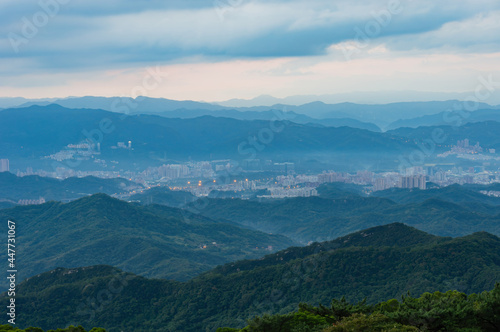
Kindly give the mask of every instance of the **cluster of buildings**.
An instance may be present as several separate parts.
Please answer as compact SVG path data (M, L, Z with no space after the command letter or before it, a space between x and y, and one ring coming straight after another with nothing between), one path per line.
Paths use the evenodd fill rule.
M274 187L268 188L269 194L265 195L259 195L258 198L280 198L301 197L309 197L318 195L316 188L312 187L299 187L295 188L283 187Z
M59 151L53 154L46 156L41 159L50 159L55 160L59 162L66 160L83 160L96 159L98 162L103 163L103 161L96 158L101 154L101 144L99 143L94 144L91 140L86 140L76 144L69 144ZM117 142L116 146L111 146L111 149L118 149L133 150L132 145L132 140L127 142Z
M94 144L87 142L82 142L77 144L69 144L59 151L53 154L46 156L41 159L51 159L60 162L66 160L78 159L83 160L87 160L96 155L100 154L100 144L98 144L99 147L96 151L96 147Z
M465 139L461 141L457 141L457 145L452 147L451 151L453 152L451 153L462 154L474 154L483 152L483 148L479 145L479 141L474 145L470 145L469 143L469 139Z
M117 142L117 145L115 146L111 146L111 149L121 149L132 150L132 141L128 141L128 143L124 142ZM99 150L100 152L100 148L99 146Z
M427 189L427 184L431 182L439 186L446 186L454 184L488 184L500 182L500 173L486 170L484 166L479 166L464 168L446 164L439 165L435 164L429 164L422 166L416 166L405 170L404 174L397 172L384 172L380 173L366 172L359 172L355 174L328 172L318 175L318 183L333 182L340 182L357 184L366 186L369 191L378 191L393 188L407 188L405 189L417 188L423 190Z
M453 155L473 161L476 166L463 168L451 163L429 164L407 168L403 171L375 172L363 170L352 173L347 172L325 171L319 174L297 174L295 164L291 162L274 162L270 160L248 159L239 163L232 160L219 160L166 164L156 167L149 167L143 171L115 170L115 166L106 170L83 171L59 166L50 172L44 171L35 172L29 167L24 171L17 171L17 176L36 175L60 178L92 176L103 178L113 178L122 177L146 186L157 185L167 185L176 189L189 191L198 196L208 196L212 191L237 193L248 192L257 192L261 198L307 197L317 195L317 187L324 183L342 182L364 186L366 193L394 188L416 188L425 190L430 182L440 186L447 186L453 184L467 184L471 183L484 184L500 182L500 172L491 170L491 159L500 160L493 148L485 151L478 142L472 146L468 138L460 141L448 151L438 157ZM91 158L98 163L103 163L106 167L106 162L97 158L100 153L100 144L95 145L85 141L78 144L70 144L60 151L46 158L59 161L75 158ZM132 141L118 142L112 149L132 150ZM9 171L9 159L0 159L0 172ZM248 174L252 179L241 179L244 174ZM249 174L263 174L261 179ZM117 166L119 162L109 161Z
M22 199L17 202L18 205L38 205L43 204L47 201L42 197L38 198L40 199Z
M495 197L500 197L500 191L480 191L480 193L481 193L488 196Z
M463 159L474 160L481 160L498 159L491 156L496 153L496 149L488 149L485 151L477 141L475 145L470 145L469 139L465 139L457 141L457 144L451 147L451 150L438 155L441 158L445 158L451 155L458 155L456 156Z
M184 164L167 164L157 167L150 167L138 175L143 181L166 181L178 179L197 178L214 178L217 171L221 171L232 167L228 160L226 161L213 161L191 162Z

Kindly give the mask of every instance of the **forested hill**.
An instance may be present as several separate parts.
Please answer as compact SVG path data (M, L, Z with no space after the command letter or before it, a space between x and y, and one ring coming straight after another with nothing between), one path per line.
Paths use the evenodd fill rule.
M446 201L468 206L472 208L482 205L500 206L500 197L488 196L481 193L478 191L488 190L489 186L478 186L474 191L473 187L462 186L457 184L452 185L441 188L433 188L425 190L420 190L416 188L411 189L393 188L381 191L376 191L371 196L388 198L396 202L405 204L410 203L420 203L432 198Z
M125 115L101 110L89 109L70 109L54 105L2 110L0 114L0 149L11 159L41 157L53 154L71 144L76 144L86 139L97 140L96 130L102 135L101 150L101 158L125 159L143 159L151 162L151 154L184 160L192 158L205 159L211 155L226 158L241 157L241 151L246 155L247 145L239 151L239 145L247 141L249 135L256 135L264 128L280 128L265 150L259 151L259 155L271 155L282 153L289 155L326 152L394 154L414 149L415 145L395 136L349 127L325 127L313 124L299 124L288 121L240 120L218 117L206 116L190 119L166 118L154 115ZM133 149L120 151L110 148L120 142L132 141ZM58 135L49 134L45 128L51 128L51 132L57 132ZM102 126L104 119L107 126Z
M19 285L16 302L19 306L19 327L34 325L46 329L54 327L81 324L88 329L99 325L110 331L213 331L222 326L243 327L246 319L265 313L285 313L295 310L300 301L315 305L319 303L329 304L332 299L345 295L348 301L357 301L366 297L369 303L398 298L409 291L413 294L454 289L467 293L490 290L500 278L500 238L487 233L478 233L455 239L434 237L400 224L392 224L356 233L329 243L303 248L291 248L267 256L262 260L239 262L221 267L186 282L147 279L120 272L115 268L104 266L73 269L59 269L33 277ZM3 296L2 305L8 300ZM105 292L109 298L102 298Z
M343 193L330 191L328 195L335 198L313 197L302 197L271 201L255 201L236 199L206 199L204 208L200 210L201 214L216 220L229 220L244 226L275 234L281 234L302 243L327 241L362 229L397 222L402 222L432 234L443 236L462 236L479 231L487 231L496 235L500 235L500 207L487 204L489 196L481 195L487 199L483 203L476 200L473 204L454 203L438 197L426 196L425 200L402 204L398 204L389 199L381 197L362 197L354 193ZM425 191L422 196L426 195Z
M38 199L42 196L46 201L55 200L60 201L71 200L98 193L104 193L110 195L125 192L137 188L142 188L142 186L134 182L121 178L104 179L90 176L80 178L76 177L71 177L63 180L47 177L43 177L35 175L20 177L8 172L0 172L0 199L8 199L16 201L23 199Z
M51 202L40 205L21 206L9 209L0 209L0 220L13 220L16 224L17 236L16 241L22 244L17 250L20 267L18 277L22 279L62 266L69 267L77 267L100 264L114 265L125 270L145 276L187 280L218 265L245 258L258 258L270 252L267 248L272 247L274 251L296 244L282 235L273 235L220 222L201 216L189 214L180 209L157 205L143 206L122 201L103 194L97 194L67 203ZM7 252L2 252L0 258L7 261ZM6 236L7 228L0 230L0 235ZM3 288L6 284L6 280L0 283Z

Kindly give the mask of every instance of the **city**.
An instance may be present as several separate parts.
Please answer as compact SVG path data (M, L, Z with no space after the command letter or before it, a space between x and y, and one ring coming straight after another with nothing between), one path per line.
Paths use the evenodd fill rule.
M178 164L167 164L157 167L149 167L142 172L124 171L88 171L76 170L60 167L53 172L34 170L30 167L23 171L16 169L15 174L20 177L32 175L62 179L73 177L124 178L148 188L162 186L175 190L187 191L198 197L206 197L247 198L254 197L269 199L316 196L318 187L323 184L338 182L362 186L364 192L368 195L373 192L395 188L417 189L424 190L429 187L443 187L455 184L475 184L486 185L500 182L500 171L492 169L486 160L500 160L492 148L483 155L483 150L478 143L472 146L468 144L470 140L466 139L453 146L449 152L439 154L437 158L445 158L451 155L456 155L460 158L477 161L477 166L466 167L458 166L454 163L428 164L406 168L402 171L375 172L364 170L353 173L328 170L317 173L298 174L293 162L276 163L271 160L261 160L257 159L245 160L241 163L230 159L193 162ZM0 159L0 172L10 171L9 159ZM40 204L46 202L41 196L39 200L22 200L17 204ZM132 149L132 142L119 142L114 148ZM127 197L137 192L116 193L117 197ZM68 153L64 158L75 158L82 154ZM94 151L84 156L91 159L98 152ZM96 158L95 161L105 165L106 161ZM70 147L87 149L89 145Z

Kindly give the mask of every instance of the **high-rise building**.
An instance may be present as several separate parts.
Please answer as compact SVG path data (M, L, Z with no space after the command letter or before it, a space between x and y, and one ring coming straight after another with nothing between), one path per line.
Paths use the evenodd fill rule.
M404 176L400 178L400 183L399 187L402 188L418 188L424 190L426 189L426 177L422 175L415 175L413 176Z
M9 165L9 160L7 159L0 159L0 172L8 172L10 170Z

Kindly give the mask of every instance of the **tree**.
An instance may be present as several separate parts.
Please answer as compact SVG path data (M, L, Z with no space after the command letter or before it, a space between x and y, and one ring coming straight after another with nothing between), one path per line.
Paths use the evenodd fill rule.
M300 310L312 313L319 316L324 317L328 323L334 323L344 318L356 313L368 313L372 311L372 306L366 304L366 299L356 304L352 304L348 302L343 296L340 300L333 299L329 308L324 306L320 304L318 308L304 303L299 304Z
M483 331L493 332L500 331L500 283L496 283L496 284L493 290L484 292L478 295L471 295L471 299L473 302L473 313L475 318L477 326L481 327Z
M396 323L391 319L379 313L375 313L371 315L367 315L362 313L356 313L350 316L345 317L339 322L333 326L326 329L324 332L418 332L419 330L412 326L408 326Z

